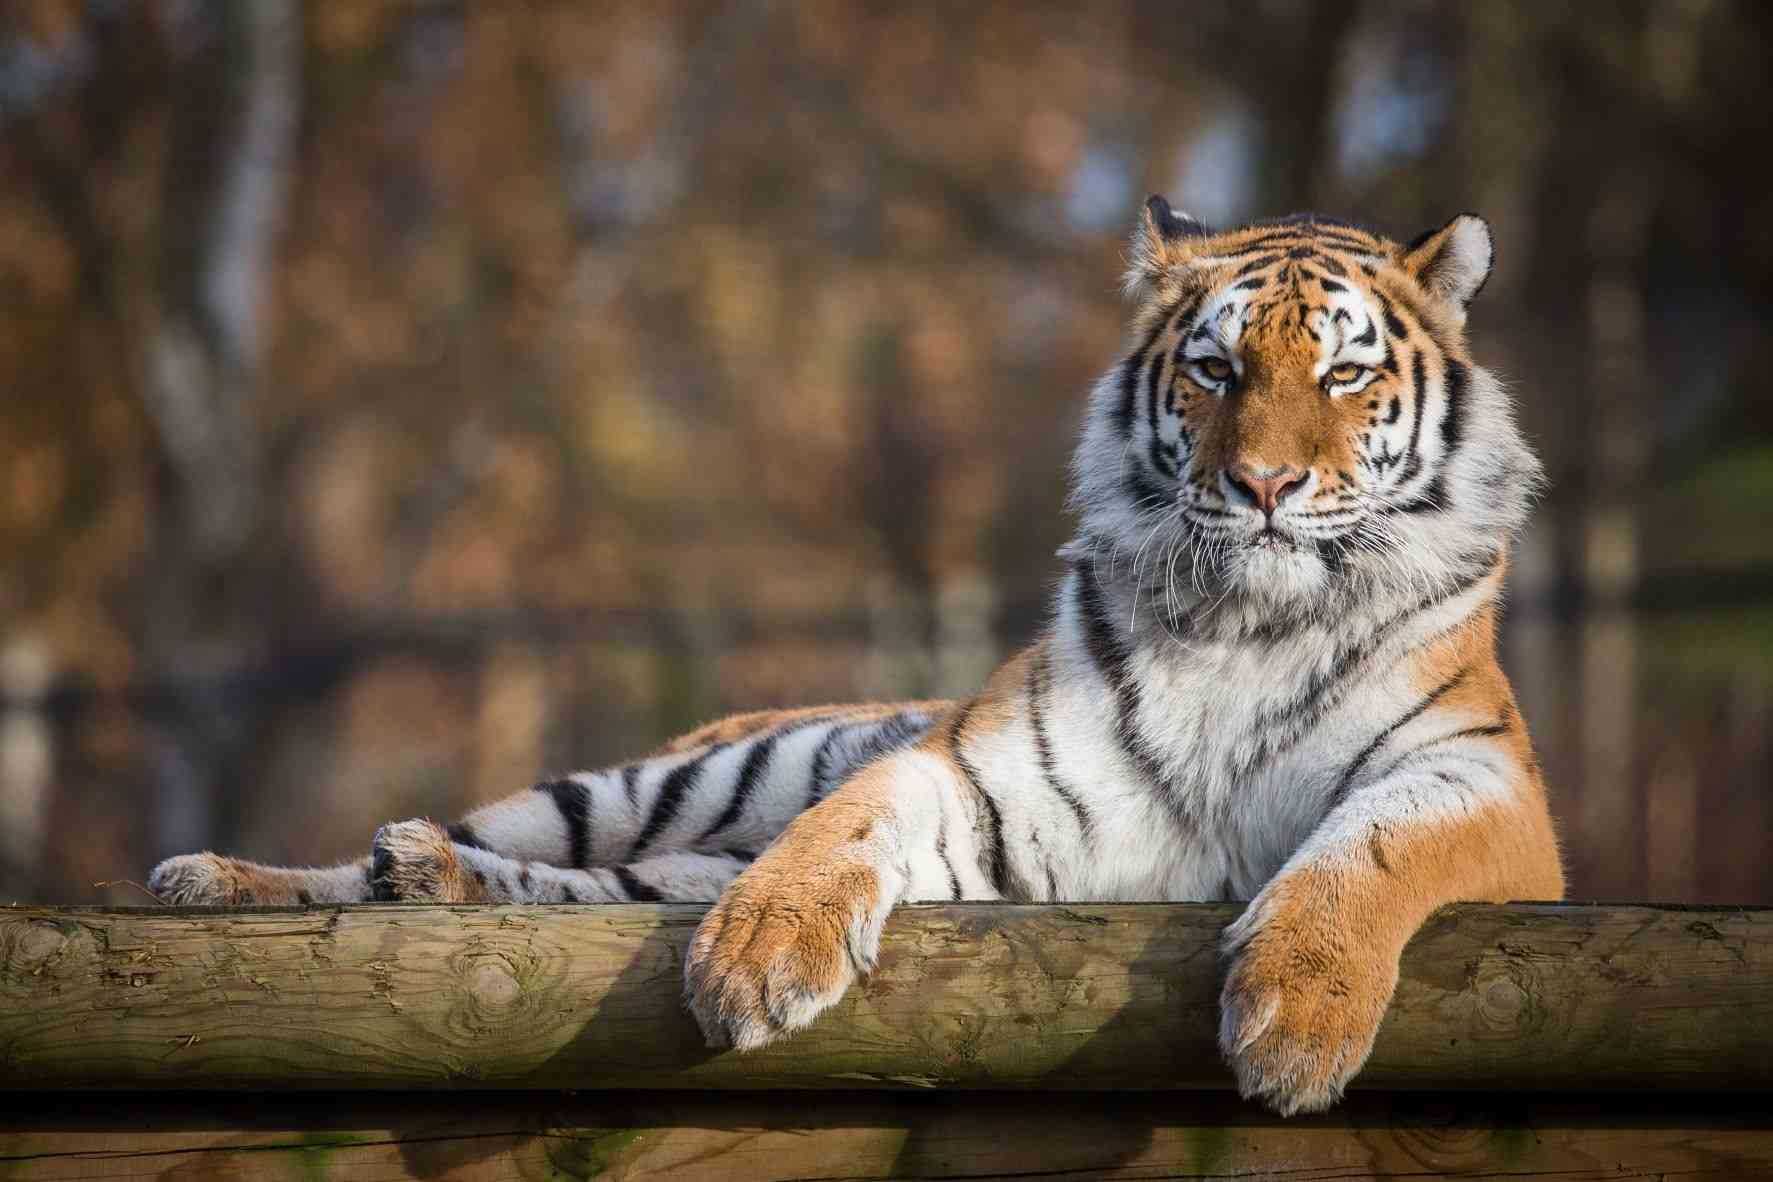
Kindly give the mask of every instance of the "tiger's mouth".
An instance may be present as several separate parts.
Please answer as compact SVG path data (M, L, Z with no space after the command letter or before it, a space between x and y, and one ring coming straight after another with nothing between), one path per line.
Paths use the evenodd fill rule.
M1297 550L1300 546L1300 540L1298 536L1269 522L1247 540L1247 545L1257 549L1277 551L1288 551Z

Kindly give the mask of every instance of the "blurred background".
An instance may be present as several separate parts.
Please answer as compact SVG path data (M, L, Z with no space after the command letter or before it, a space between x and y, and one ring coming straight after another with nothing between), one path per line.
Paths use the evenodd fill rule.
M1245 0L1235 3L457 3L7 0L0 8L0 900L145 902L125 885L163 855L209 846L273 861L355 857L382 819L454 812L561 770L613 760L734 707L967 691L1038 625L1064 537L1063 473L1085 390L1122 348L1121 241L1148 190L1213 223L1315 208L1407 238L1469 208L1495 225L1499 266L1473 314L1477 356L1509 379L1555 483L1516 562L1505 652L1549 775L1579 898L1769 901L1773 815L1773 247L1773 7L1754 0L1577 3Z

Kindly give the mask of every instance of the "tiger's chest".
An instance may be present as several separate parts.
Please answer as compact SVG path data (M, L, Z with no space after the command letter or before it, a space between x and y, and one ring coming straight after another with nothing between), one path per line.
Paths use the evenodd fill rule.
M1250 898L1322 822L1346 767L1411 694L1407 669L1377 653L1351 661L1348 645L1329 635L1304 635L1276 644L1172 644L1151 654L1142 667L1136 731L1160 758L1167 779L1160 789L1174 797L1180 819L1161 840L1151 826L1128 827L1122 838L1128 843L1163 841L1168 848L1125 862L1156 879L1142 884L1145 890L1168 898Z

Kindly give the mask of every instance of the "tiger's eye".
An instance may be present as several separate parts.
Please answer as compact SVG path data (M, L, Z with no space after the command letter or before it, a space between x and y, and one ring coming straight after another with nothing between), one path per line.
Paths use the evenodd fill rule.
M1228 380L1231 376L1233 371L1231 365L1222 358L1212 357L1205 357L1198 360L1196 364L1200 372L1213 381L1220 382Z
M1365 367L1351 363L1344 363L1331 368L1327 375L1333 384L1348 384L1357 380L1365 373Z

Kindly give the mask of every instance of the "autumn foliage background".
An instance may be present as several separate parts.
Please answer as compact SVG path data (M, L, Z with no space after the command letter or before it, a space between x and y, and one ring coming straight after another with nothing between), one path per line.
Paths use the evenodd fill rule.
M1120 243L1148 190L1212 222L1314 207L1406 237L1470 208L1494 222L1500 264L1473 317L1477 354L1510 380L1555 482L1516 563L1505 653L1547 767L1579 897L1768 900L1773 746L1773 198L1764 163L1773 103L1773 9L1752 0L1571 4L1244 0L1237 4L445 3L13 0L0 20L0 899L142 902L126 885L160 856L210 845L277 862L354 857L382 819L453 813L554 771L611 760L732 707L966 691L1037 626L1064 536L1063 472L1085 389L1121 348Z

